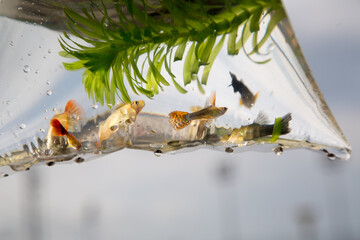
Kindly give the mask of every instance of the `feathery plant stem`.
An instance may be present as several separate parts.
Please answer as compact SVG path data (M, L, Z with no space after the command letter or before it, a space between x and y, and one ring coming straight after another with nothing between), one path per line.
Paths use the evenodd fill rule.
M183 81L184 87L194 80L198 82L199 90L203 92L202 85L206 84L213 64L225 41L225 36L228 36L227 50L229 55L237 55L244 46L245 42L252 36L252 52L246 53L249 58L253 54L261 54L259 50L269 37L272 31L285 16L280 0L244 0L212 1L195 1L163 0L158 2L143 0L113 0L105 6L104 2L92 2L96 8L96 12L91 8L83 8L81 13L69 8L64 9L69 32L83 41L74 40L65 32L60 37L59 42L64 51L59 54L63 56L77 59L77 61L63 64L67 70L76 70L84 68L83 77L83 83L89 96L94 102L114 104L116 95L126 102L130 102L129 89L135 93L144 95L150 98L157 94L172 83L181 94L187 92L182 85L175 80L175 76L171 70L171 62L184 60L183 75ZM258 33L261 20L267 15L271 17L264 35L258 40ZM162 73L163 68L167 72L171 80L165 78ZM203 68L202 76L200 81L197 74ZM241 33L238 37L239 26L243 26ZM145 64L147 68L147 73L143 73Z

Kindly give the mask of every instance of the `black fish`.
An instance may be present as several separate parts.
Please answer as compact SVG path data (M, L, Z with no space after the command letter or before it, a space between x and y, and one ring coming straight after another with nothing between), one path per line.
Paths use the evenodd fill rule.
M254 95L244 83L241 79L240 82L235 75L233 73L229 72L231 76L232 80L231 85L228 85L233 87L235 93L238 92L240 93L241 97L240 101L240 105L243 105L247 107L247 108L251 108L254 105L259 94L259 92L258 92Z

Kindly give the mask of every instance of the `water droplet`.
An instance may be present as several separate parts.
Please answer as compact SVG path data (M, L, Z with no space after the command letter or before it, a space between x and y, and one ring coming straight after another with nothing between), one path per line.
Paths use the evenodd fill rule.
M226 147L228 148L225 148L225 152L229 153L233 153L234 151L234 149L230 147Z
M329 160L335 160L336 159L336 155L332 153L328 153L327 156Z
M47 81L46 84L49 85L52 83L49 81Z
M49 97L50 96L52 95L52 91L51 90L47 90L46 93Z
M275 46L275 44L274 43L270 43L267 48L267 52L270 53L274 50Z
M160 157L163 153L162 151L158 149L159 150L155 150L154 153L154 154L156 157Z
M81 157L77 157L74 161L74 162L79 163L81 163L85 161L85 159Z
M20 5L17 9L20 11L24 10L23 9Z
M45 164L48 166L52 166L56 163L54 161L50 161Z
M30 67L27 65L25 65L23 69L23 70L25 73L29 73L30 71Z
M92 106L92 109L97 109L98 108L98 104L97 106L96 104Z
M40 128L40 132L44 133L46 131L44 129Z
M39 69L36 69L35 72L35 74L38 74L39 73Z
M14 46L14 42L12 41L10 41L10 46Z
M25 129L26 127L27 126L23 123L22 122L19 126L20 129Z
M108 23L104 22L103 26L106 27L108 27Z
M273 152L277 155L279 156L280 155L284 152L284 150L283 146L277 146L273 148Z
M53 51L50 49L48 49L48 53L51 53Z

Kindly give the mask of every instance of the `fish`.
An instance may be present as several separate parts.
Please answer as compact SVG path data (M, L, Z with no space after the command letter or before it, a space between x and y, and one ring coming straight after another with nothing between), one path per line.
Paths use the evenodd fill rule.
M110 137L114 133L120 129L118 128L126 128L126 129L136 121L138 115L141 111L145 105L145 101L139 100L138 101L134 101L130 103L122 103L116 106L114 110L105 121L100 122L99 127L99 137L98 148L102 147L102 142Z
M232 86L234 90L235 94L237 92L239 92L241 96L240 101L240 105L244 105L245 107L250 108L254 105L259 94L259 91L254 95L244 83L243 80L241 80L239 81L235 75L233 73L229 72L231 76L232 80L231 84L228 86Z
M52 144L55 137L64 136L65 136L65 132L61 129L60 130L61 126L67 132L71 132L75 131L79 127L80 121L85 119L85 113L82 107L74 100L72 99L67 102L65 109L63 113L59 113L54 116L53 117L50 122L47 139L47 148L50 149ZM56 119L59 123L55 122ZM51 123L53 122L54 126Z
M230 135L225 135L222 140L225 141L235 143L241 143L241 142L254 140L262 137L269 136L273 135L274 125L276 124L265 124L267 121L267 117L261 112L256 119L252 124L233 129ZM291 130L289 127L289 123L292 119L291 113L288 113L281 118L281 131L278 133L281 135L288 134Z
M54 118L50 121L50 125L52 126L53 131L56 135L57 136L66 136L68 141L69 146L74 148L78 150L80 147L81 149L81 144L76 138L74 135L70 134L60 122L58 119Z
M184 128L190 124L192 120L211 120L221 116L226 112L228 108L226 107L215 107L215 102L216 96L214 93L214 96L211 102L211 105L200 110L189 113L189 112L178 111L174 111L170 113L169 114L169 121L172 125L175 130L177 131Z

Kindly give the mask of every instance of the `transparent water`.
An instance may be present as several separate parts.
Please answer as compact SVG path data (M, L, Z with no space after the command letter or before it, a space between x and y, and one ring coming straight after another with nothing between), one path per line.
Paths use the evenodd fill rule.
M172 86L166 87L151 99L133 94L129 91L132 100L143 100L145 105L135 121L125 128L119 127L99 147L99 124L106 121L117 106L104 106L90 101L82 83L82 71L69 72L65 70L61 63L68 60L57 55L61 49L57 39L64 28L62 21L55 17L61 15L59 9L45 13L42 5L2 1L3 7L0 11L0 29L2 33L0 40L1 57L0 64L0 174L7 177L12 171L27 170L34 165L46 164L52 166L56 162L73 162L80 163L125 148L148 150L159 156L166 153L175 153L205 148L222 151L226 154L244 151L272 151L276 154L281 154L291 148L306 148L324 152L329 159L349 159L351 149L325 101L309 69L287 18L282 20L274 30L268 40L260 50L263 54L254 56L256 62L272 58L267 64L260 64L253 62L242 52L235 56L228 56L225 44L215 61L206 86L203 86L205 94L200 93L196 80L186 86L187 94L181 94ZM64 112L65 105L71 99L77 100L85 111L86 118L79 121L77 127L69 131L81 144L81 148L77 149L69 145L69 139L65 136L53 138L50 144L48 132L50 121L56 114ZM191 121L190 125L178 131L174 129L169 120L169 113L175 111L189 112L209 106L214 92L216 92L216 107L227 107L226 113L214 119L206 120L202 119ZM273 125L275 120L290 113L291 117L289 124L290 132L282 135L273 142L272 133L243 138L244 128L255 128L259 114L266 116L266 121L262 121L259 125ZM240 94L233 91L229 72L234 73L253 93L260 92L250 108L240 104ZM174 62L172 68L178 82L182 83L183 73L183 62ZM265 18L261 25L261 30L263 34L270 19ZM251 49L251 39L245 44L245 48ZM35 10L41 10L44 14L32 14Z

